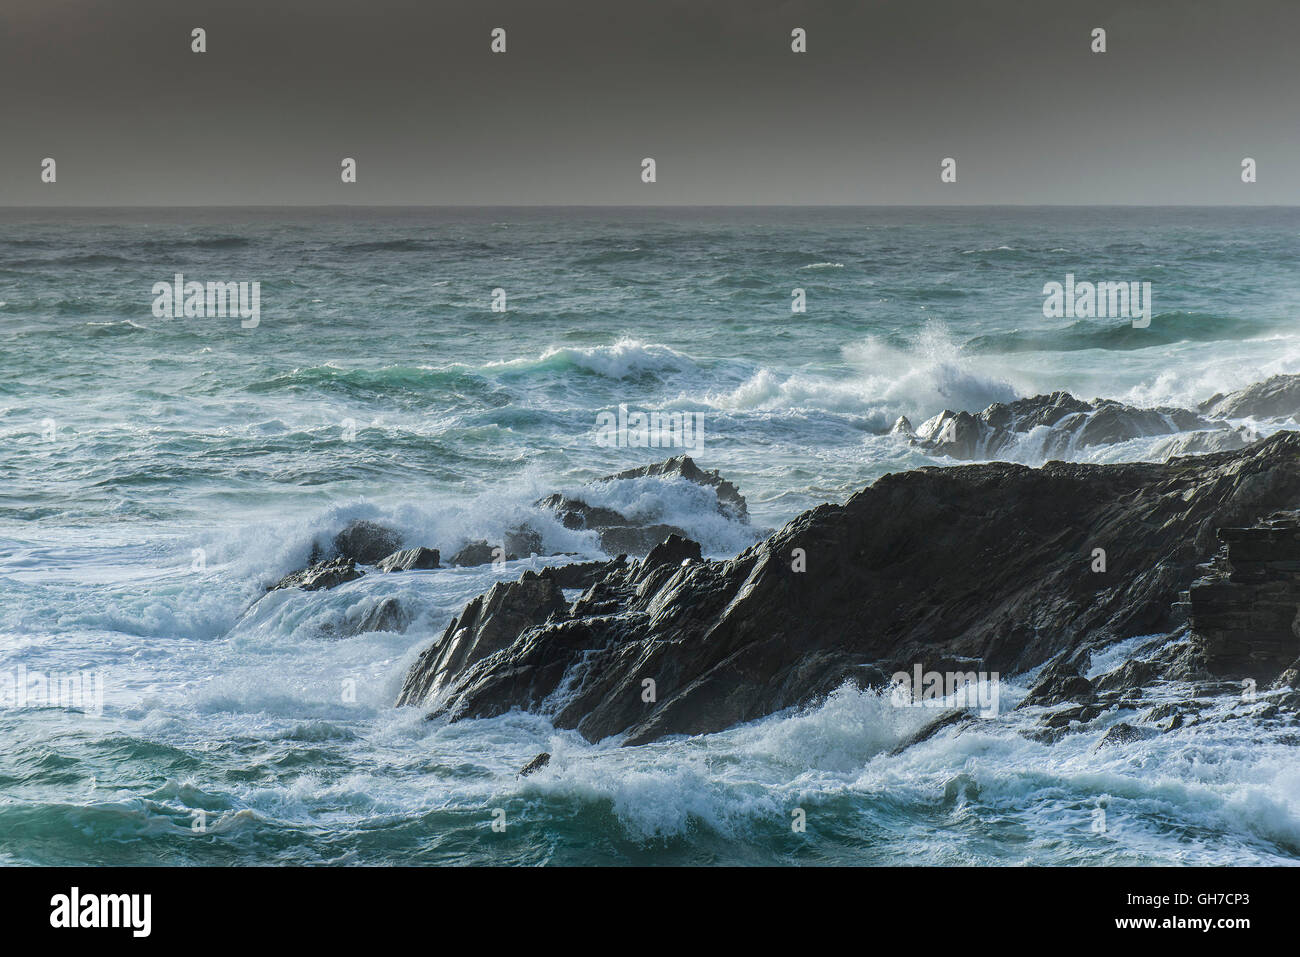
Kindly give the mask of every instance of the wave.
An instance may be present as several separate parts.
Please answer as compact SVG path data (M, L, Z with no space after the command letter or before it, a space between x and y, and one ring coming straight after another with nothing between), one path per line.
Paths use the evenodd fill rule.
M463 392L483 392L491 389L491 385L463 366L440 368L425 366L391 365L378 368L347 368L331 363L323 365L294 369L290 372L253 382L244 388L253 393L304 390L314 390L352 395L387 395L402 394L443 397Z
M250 238L239 236L206 237L146 240L136 244L144 250L166 252L187 249L211 249L220 250L252 247L253 242Z
M1153 316L1149 327L1134 328L1131 321L1079 320L1059 329L1017 331L976 336L966 342L963 351L975 354L1001 354L1025 352L1066 352L1092 349L1135 350L1187 341L1200 342L1247 339L1268 335L1277 331L1279 324L1275 322L1196 313L1168 312Z
M734 390L705 397L716 408L732 411L791 410L840 412L865 418L875 430L888 428L899 415L927 418L940 409L977 412L996 402L1009 402L1025 393L994 370L985 368L964 356L944 325L933 320L907 346L899 347L877 336L845 345L841 350L850 372L846 375L801 373L781 374L763 368Z
M513 373L530 373L542 371L552 374L575 372L621 380L642 376L681 373L700 370L702 366L697 360L667 346L624 337L610 345L586 347L549 347L536 359L519 359L488 363L483 369Z

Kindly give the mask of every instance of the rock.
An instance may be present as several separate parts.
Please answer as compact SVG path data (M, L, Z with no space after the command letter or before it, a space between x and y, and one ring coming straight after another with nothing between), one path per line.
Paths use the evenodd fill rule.
M526 776L543 768L549 763L551 756L549 752L542 752L535 757L517 773L521 776Z
M380 571L386 572L437 569L440 567L440 552L436 549L430 549L423 546L394 552L378 562L377 567Z
M1073 723L1086 724L1094 719L1102 713L1102 709L1094 705L1078 705L1052 712L1044 716L1041 723L1046 728L1055 730L1069 728Z
M455 717L499 715L515 708L545 712L558 729L576 729L592 742L615 735L627 746L670 735L712 732L817 700L848 680L860 680L867 664L876 673L893 674L936 659L981 659L987 670L1010 676L1052 661L1056 681L1035 689L1039 701L1076 699L1098 691L1083 676L1089 650L1132 636L1170 634L1180 626L1173 606L1217 547L1217 529L1249 527L1258 516L1300 504L1300 433L1280 433L1244 449L1156 463L1105 465L1053 462L1036 469L1005 463L932 468L885 476L841 505L820 505L730 560L613 567L567 609L553 580L542 580L485 636L486 607L502 603L501 585L474 601L411 670L400 700ZM1155 657L1161 677L1203 666L1202 637L1172 641ZM1108 551L1107 571L1093 573L1091 554L1098 546ZM790 557L797 547L807 556L807 572L794 571ZM655 679L657 701L642 700L645 678ZM1294 648L1273 677L1298 657Z
M1127 743L1145 738L1147 734L1127 723L1120 722L1111 726L1096 745L1095 750Z
M1103 398L1084 403L1064 391L1003 403L995 403L977 415L946 410L928 420L917 429L912 443L929 453L959 459L992 459L1008 450L1017 440L1017 436L1044 426L1050 430L1042 441L1046 456L1063 456L1070 450L1115 443L1146 436L1168 435L1195 429L1230 431L1189 410L1170 408L1141 409Z
M915 443L922 446L929 452L958 459L993 458L1003 448L1010 443L1010 435L1003 430L988 427L986 423L970 413L946 410L922 423L915 433Z
M679 565L693 561L702 561L701 546L696 542L674 534L653 548L643 561L643 567L654 568L664 564Z
M398 705L427 703L448 681L526 636L528 632L566 608L562 592L553 579L528 571L517 582L497 582L488 593L472 600L458 619L453 619L440 640L426 649L409 671L398 699ZM514 684L507 675L494 675L493 679L504 679L507 690Z
M338 638L352 637L369 632L385 632L400 633L405 631L412 617L397 598L390 596L377 601L364 601L348 611L340 625L335 629L325 629L328 635Z
M307 590L329 589L364 576L364 572L356 568L354 560L350 558L336 558L328 561L315 563L308 568L287 575L274 585L269 587L266 591L272 591L284 588L295 587Z
M1300 690L1300 658L1280 674L1271 687L1275 690L1282 690L1286 689L1295 690Z
M522 557L528 557L543 554L543 542L541 534L531 528L521 527L506 531L504 536L503 545L507 554Z
M672 535L687 537L687 532L677 526L638 520L606 507L591 505L580 498L557 493L537 501L535 505L555 512L564 527L577 530L593 530L597 532L602 551L610 555L621 554L644 556L656 545ZM699 468L689 456L683 455L652 465L632 469L599 479L593 485L643 478L682 479L710 489L714 492L719 513L741 524L748 524L747 503L734 484L721 478L716 470L707 472ZM520 554L528 554L521 547Z
M685 538L688 534L682 529L671 525L654 524L645 526L612 526L600 528L598 533L601 550L607 554L621 554L639 556L644 556L656 545L668 538L675 536Z
M1126 662L1109 672L1097 678L1092 684L1097 691L1130 691L1144 687L1161 672L1159 661L1135 659Z
M541 570L540 574L544 577L554 580L561 589L586 589L612 571L625 565L626 556L621 555L611 562L597 562L577 563L561 566L549 566Z
M591 506L580 500L555 493L536 502L535 506L555 511L565 527L576 530L590 528L597 529L603 526L626 525L629 520L616 511L607 508Z
M891 434L898 434L910 437L914 435L914 430L912 425L906 416L900 416L895 422L890 431Z
M890 756L896 756L911 747L930 739L940 731L951 726L965 724L976 720L970 712L964 709L951 709L928 723L907 738L890 751Z
M1247 527L1221 527L1216 535L1223 546L1213 560L1202 567L1206 573L1189 587L1190 623L1194 634L1199 637L1209 671L1219 677L1263 678L1276 676L1293 662L1300 647L1300 513L1282 512Z
M466 544L451 558L451 565L460 567L473 566L479 566L492 563L500 553L497 550L499 546L494 546L485 541L480 540ZM502 556L505 560L516 560L518 555L506 554Z
M358 520L350 523L334 537L334 548L340 557L351 559L360 564L373 564L401 547L401 538L395 531L371 521Z
M1239 449L1259 439L1251 430L1241 429L1221 428L1216 430L1203 430L1172 437L1162 441L1153 446L1149 456L1154 460L1162 461L1175 456L1184 455L1195 455Z
M713 489L717 498L719 512L738 523L748 523L747 503L734 484L720 477L717 470L705 471L699 468L689 456L681 455L656 464L626 470L604 478L598 481L608 482L648 477L656 477L669 479L678 478Z
M1300 407L1300 375L1276 375L1264 381L1255 383L1241 390L1225 395L1219 394L1200 404L1198 410L1209 417L1217 419L1251 418L1260 419L1290 419L1296 422Z
M1077 664L1066 655L1062 655L1050 663L1044 668L1035 684L1021 703L1019 707L1056 705L1066 701L1085 702L1091 700L1093 693L1092 684L1081 674Z

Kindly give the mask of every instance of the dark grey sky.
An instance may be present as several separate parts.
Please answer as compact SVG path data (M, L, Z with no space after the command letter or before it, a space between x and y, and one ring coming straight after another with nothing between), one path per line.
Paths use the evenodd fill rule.
M1295 0L816 0L768 3L757 0L399 0L1 0L0 5L0 205L413 204L874 204L977 203L1294 204L1300 201L1300 4ZM338 165L345 155L359 162L359 183L342 185ZM958 183L939 183L939 162L946 155L958 159ZM58 183L40 183L40 160L49 155L58 161ZM790 53L790 29L807 28L809 53ZM190 53L190 29L206 27L209 53ZM1109 53L1090 53L1090 30L1107 28ZM1243 156L1259 161L1259 183L1240 183ZM490 29L508 30L508 53L489 52ZM657 159L658 183L640 183L640 160Z

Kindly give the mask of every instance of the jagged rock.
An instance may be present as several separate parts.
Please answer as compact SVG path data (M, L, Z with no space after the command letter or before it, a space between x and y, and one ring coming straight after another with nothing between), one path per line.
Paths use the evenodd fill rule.
M549 752L542 752L535 757L518 772L520 776L526 776L543 768L549 763L551 756Z
M492 563L502 553L497 551L499 546L494 546L487 542L482 540L465 544L451 559L451 565L460 567L473 566L479 566ZM505 560L516 560L519 556L507 553L502 556Z
M1010 435L1004 430L992 428L979 418L965 411L955 413L949 410L945 411L927 420L915 432L915 442L930 452L958 459L993 458L1010 442Z
M377 567L380 571L386 572L437 569L440 567L440 554L438 550L420 546L415 548L394 552L378 562Z
M1200 404L1198 410L1209 417L1219 419L1246 418L1288 418L1295 421L1300 410L1300 375L1276 375L1264 381L1255 383L1241 390L1225 395L1219 394Z
M334 548L340 557L351 559L360 564L373 564L393 552L401 548L401 537L397 532L376 523L364 520L358 520L350 523L334 537Z
M913 426L906 416L900 416L895 422L890 431L891 434L898 434L908 436L914 436L914 431Z
M546 711L557 728L575 728L591 741L619 734L623 744L640 744L666 735L711 732L816 700L869 666L887 675L945 656L982 659L988 669L1009 676L1059 658L1076 673L1043 690L1042 701L1081 693L1085 651L1136 635L1170 634L1178 627L1173 605L1215 549L1217 529L1247 526L1259 515L1300 504L1300 433L1280 433L1245 449L1165 462L1106 465L1054 462L1037 469L1005 463L927 469L885 476L841 505L820 505L732 559L645 568L643 562L612 569L566 610L554 581L544 580L554 593L481 639L478 623L495 592L476 600L409 673L401 700L455 716L493 716L515 708ZM1197 668L1199 639L1171 641L1161 672ZM1090 553L1098 546L1108 549L1108 571L1093 573ZM809 572L794 571L790 557L797 547L809 557ZM642 700L645 678L656 680L657 701Z
M673 534L652 549L643 562L643 566L648 570L662 565L680 565L686 562L702 560L701 545L680 535Z
M350 558L336 558L328 561L316 563L305 569L291 573L266 590L272 591L284 588L295 587L307 590L329 589L364 576L364 572L356 568L354 560Z
M995 403L977 415L946 410L926 421L916 430L914 444L930 453L958 459L994 459L1014 444L1017 435L1045 425L1051 430L1044 440L1044 452L1048 457L1063 456L1068 450L1121 442L1140 437L1164 435L1198 429L1231 431L1191 411L1167 407L1142 409L1105 399L1082 402L1064 391L1003 403Z
M522 638L534 627L542 624L565 608L563 594L554 580L537 574L529 570L516 582L497 582L487 594L474 599L457 619L453 619L440 640L425 650L409 671L398 699L398 705L427 703L451 679ZM508 693L514 683L508 675L494 675L492 679L505 681L501 691Z
M1063 654L1044 668L1035 684L1022 701L1020 707L1053 705L1068 701L1087 702L1093 697L1092 683L1080 673L1078 665Z
M563 566L549 566L543 569L540 574L555 581L561 589L572 589L579 588L585 590L608 573L625 564L626 556L621 555L609 562L599 562L576 563Z

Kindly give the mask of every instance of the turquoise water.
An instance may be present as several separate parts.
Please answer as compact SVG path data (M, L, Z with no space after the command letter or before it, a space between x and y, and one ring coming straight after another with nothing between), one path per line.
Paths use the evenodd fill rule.
M1058 389L1143 404L1190 404L1279 372L1300 372L1300 212L1283 209L497 210L0 213L0 674L96 672L104 684L103 713L50 706L0 709L0 862L609 863L1040 863L1293 861L1300 853L1300 777L1284 732L1239 716L1098 753L1090 731L1049 747L1026 740L1014 715L889 756L921 718L852 688L811 709L706 737L628 749L590 744L532 714L445 725L391 707L406 667L473 595L530 564L367 577L326 593L280 592L250 608L267 584L304 563L313 542L358 517L380 520L445 553L521 519L543 524L547 549L597 555L596 543L536 515L535 498L674 452L598 446L596 415L618 406L701 413L707 431L695 459L739 484L758 528L775 527L817 503L840 500L885 472L939 463L885 433L892 422ZM1042 286L1069 274L1096 281L1151 281L1153 322L1045 319ZM681 487L649 482L610 504L689 529L715 557L732 554L755 538ZM155 318L152 287L179 273L191 281L259 281L261 314L255 329L232 317ZM393 594L419 613L406 633L323 638L344 615ZM1143 440L1079 453L1092 462L1143 458L1151 448ZM513 772L542 749L556 755L548 769L522 780ZM1099 799L1112 824L1104 835L1089 828ZM793 808L806 810L807 833L791 832ZM807 312L790 312L794 288L806 290ZM492 312L493 289L505 290L506 312ZM1031 444L1012 457L1039 464Z

